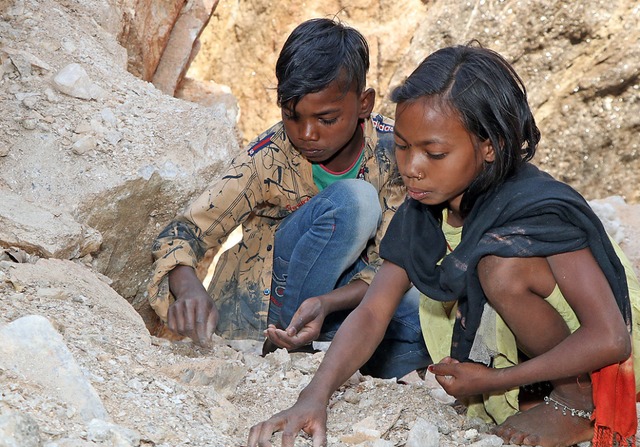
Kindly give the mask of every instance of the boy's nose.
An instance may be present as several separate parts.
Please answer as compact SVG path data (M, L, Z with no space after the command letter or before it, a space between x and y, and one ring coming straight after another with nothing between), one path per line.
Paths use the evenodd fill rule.
M318 135L315 127L312 123L308 122L301 124L301 130L300 134L302 139L306 141L315 141L318 139Z

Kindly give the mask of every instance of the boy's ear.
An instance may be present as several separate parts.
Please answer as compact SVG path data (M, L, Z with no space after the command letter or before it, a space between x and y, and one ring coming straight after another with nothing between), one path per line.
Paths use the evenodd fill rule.
M374 88L368 88L363 91L360 96L360 109L359 118L364 119L368 118L372 112L375 104L375 98L376 94Z

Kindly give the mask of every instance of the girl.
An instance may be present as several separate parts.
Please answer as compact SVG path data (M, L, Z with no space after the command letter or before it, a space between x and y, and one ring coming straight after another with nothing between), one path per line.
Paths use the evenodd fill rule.
M404 291L413 283L423 293L420 310L423 335L434 364L429 368L447 392L469 405L469 413L498 422L496 433L510 444L565 446L592 439L594 445L635 445L636 424L635 397L640 379L633 376L632 344L638 346L638 329L631 333L632 313L637 313L640 294L637 279L622 252L610 241L597 217L578 193L529 164L541 137L527 102L526 89L512 67L497 53L473 45L444 48L429 56L392 95L397 104L395 131L397 163L409 197L396 213L383 239L381 254L385 261L361 304L342 325L315 376L291 408L252 428L248 446L268 445L273 431L284 430L283 446L293 446L293 438L300 428L313 435L315 447L326 439L326 405L332 393L350 376L376 347ZM539 405L521 409L518 397L520 386L548 383L551 391Z

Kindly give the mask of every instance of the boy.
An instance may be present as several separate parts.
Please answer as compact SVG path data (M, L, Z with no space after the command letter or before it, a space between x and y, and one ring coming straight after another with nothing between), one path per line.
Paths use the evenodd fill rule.
M375 99L375 90L365 88L369 57L367 41L355 30L330 19L313 19L300 24L287 39L276 63L277 97L283 120L252 141L246 152L235 157L227 173L209 187L186 211L163 230L152 246L156 261L148 295L152 306L171 330L203 342L215 331L231 339L268 337L264 347L267 352L278 346L294 350L317 339L330 340L350 309L357 307L380 264L377 247L392 216L406 195L393 158L393 122L372 112ZM410 289L394 318L381 345L361 372L384 378L399 377L430 363L419 328L417 290ZM220 257L208 293L193 270L209 248L218 248L237 225L242 225L243 240Z

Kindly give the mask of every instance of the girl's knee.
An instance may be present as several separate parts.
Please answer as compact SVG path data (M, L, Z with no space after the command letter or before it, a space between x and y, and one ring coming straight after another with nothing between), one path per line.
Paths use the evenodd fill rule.
M504 293L511 294L515 286L513 282L509 281L510 268L509 263L506 258L502 258L495 256L486 256L479 261L477 270L480 283L489 302L491 303L500 296L504 296Z
M551 293L556 282L549 274L548 264L544 258L504 258L496 256L486 256L479 261L477 272L482 288L490 304L494 305L513 298L518 299L533 292L544 297Z

